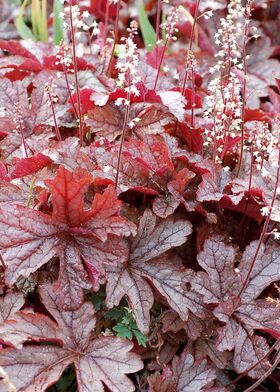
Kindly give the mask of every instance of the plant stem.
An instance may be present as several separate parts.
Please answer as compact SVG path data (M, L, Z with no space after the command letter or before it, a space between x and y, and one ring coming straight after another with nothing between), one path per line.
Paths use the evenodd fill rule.
M24 134L21 122L20 121L19 125L21 136L24 149L26 159L27 157L28 159L27 147L26 142L24 136Z
M156 50L158 47L158 42L160 38L160 21L161 5L161 0L157 0L157 6L156 23Z
M163 49L161 55L159 63L157 67L157 72L155 82L153 88L155 91L157 84L160 72L160 70L164 56L168 41L168 34L167 37L165 40Z
M278 346L277 348L277 352L276 357L273 364L265 373L262 377L251 385L252 386L248 388L243 392L254 392L258 386L262 384L271 374L277 367L280 362L280 349ZM279 341L277 341L277 342L279 346Z
M237 177L239 177L243 158L244 142L244 135L245 117L246 99L247 85L248 71L246 55L246 46L249 27L249 21L248 16L245 21L245 27L243 39L242 55L243 65L243 74L242 95L242 103L241 124L241 140L240 153L238 163L237 173ZM250 15L250 7L249 9L249 17Z
M279 350L280 346L280 340L277 340L265 355L264 354L260 360L259 360L247 370L241 374L229 383L225 385L225 388L227 388L235 384L247 375L248 373L249 372L259 365L275 350Z
M269 224L272 211L276 198L278 189L280 173L280 146L277 147L279 147L278 156L278 164L276 176L276 180L270 208L268 215L265 221L261 235L258 244L256 251L245 279L242 286L239 296L242 294L246 287L248 283L251 274L257 260L258 255L264 238Z
M125 116L123 125L121 138L119 151L118 152L117 167L117 171L115 181L115 189L117 190L118 183L119 177L120 166L121 162L121 158L126 132L129 117L130 107L130 93L128 93L127 100L128 102L126 106L125 112Z
M194 38L194 34L197 21L198 17L198 11L200 3L200 0L197 0L195 12L192 27L190 39L189 48L190 53L192 50ZM194 109L193 105L194 103L195 87L194 72L193 65L191 69L192 81L192 86L191 107L191 127L194 127L194 123L195 119L194 118ZM185 72L182 86L181 90L183 95L186 87L186 83L188 78L188 74L189 70L187 65Z
M116 20L114 30L114 41L112 49L109 63L108 68L106 74L109 78L110 77L112 65L114 57L115 48L117 43L118 35L119 16L120 10L120 1L118 1L117 5L116 16Z
M61 141L62 139L60 134L59 127L58 128L55 112L54 105L52 99L52 98L49 94L50 103L52 111L54 121L56 137L57 137L58 141Z
M192 49L193 44L194 36L195 29L198 17L198 11L200 3L200 0L197 0L196 5L195 13L194 15L191 33L190 42L189 50L191 51Z
M69 0L69 7L70 21L70 25L72 44L73 58L74 68L75 84L77 99L77 106L79 126L79 130L80 146L84 145L83 144L83 128L82 119L81 108L80 95L80 91L78 81L78 70L77 63L76 50L76 46L75 33L73 24L72 5L72 0Z
M67 71L65 64L63 64L63 69L66 83L67 89L71 103L73 107L74 112L77 120L78 117L78 113L76 109L76 107L73 100L72 94L69 83Z
M3 269L5 270L6 269L6 265L1 254L0 255L0 264L1 264Z

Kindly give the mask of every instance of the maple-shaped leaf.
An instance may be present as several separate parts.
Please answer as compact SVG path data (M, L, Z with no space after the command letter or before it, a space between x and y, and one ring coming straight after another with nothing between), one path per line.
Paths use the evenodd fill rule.
M0 143L0 147L2 152L2 156L5 160L7 164L12 165L14 158L19 158L21 159L26 157L25 150L26 146L28 157L32 158L32 155L38 151L40 152L44 150L48 147L49 139L54 137L54 134L49 127L44 127L39 131L32 134L29 130L24 130L25 140L25 146L23 144L22 140L22 136L18 133L9 133Z
M192 231L191 225L188 221L171 217L161 221L157 222L156 216L149 210L146 210L140 221L138 232L131 244L131 249L129 258L123 265L107 267L107 292L106 303L109 308L118 305L123 296L127 296L130 303L135 312L136 320L139 329L144 333L148 333L150 320L149 311L153 303L153 292L147 280L154 286L167 301L170 306L179 313L182 319L186 320L188 316L188 309L202 313L202 307L197 296L192 293L187 291L185 284L190 280L193 275L191 271L184 268L174 260L171 260L164 256L165 252L185 242L187 237Z
M156 392L166 391L167 392L189 392L211 390L206 387L211 387L216 377L215 369L209 366L206 360L194 360L193 356L189 352L185 351L181 355L180 357L174 357L171 368L169 365L164 371L161 377L159 373L157 373L148 379L151 391Z
M241 179L232 179L232 175L218 168L213 165L212 171L210 171L202 175L202 181L199 185L197 191L197 200L201 202L209 201L218 202L220 207L223 208L242 213L254 219L258 222L261 222L263 218L260 209L264 202L260 201L264 198L263 191L269 187L264 184L262 188L255 186L256 181L252 180L252 185L250 191L248 188L248 181Z
M159 91L158 94L160 97L162 102L176 118L180 121L184 121L185 111L185 107L187 103L186 99L185 98L180 91Z
M0 65L4 70L4 75L12 80L21 80L32 72L33 73L44 72L44 70L56 70L63 71L63 64L59 63L57 57L54 52L57 48L49 43L44 43L40 42L40 46L37 42L33 44L32 40L21 40L20 42L15 40L0 40L0 49L2 49L9 53L9 56L5 55L0 58ZM94 69L94 65L92 63L88 63L84 58L77 57L77 66L78 70ZM74 67L71 61L69 65L70 73Z
M119 171L119 183L120 185L118 190L120 193L129 190L129 189L141 191L144 193L156 194L160 188L159 182L161 182L160 178L157 172L164 172L170 165L173 169L173 165L166 147L164 141L157 139L154 135L154 139L149 144L135 138L125 143ZM98 164L103 170L101 176L112 180L112 183L115 178L118 159L118 148L107 151L103 148L95 148L93 152Z
M24 304L25 300L23 294L18 292L9 292L4 295L0 297L0 323L4 321L13 317L15 313L19 311L20 309Z
M85 169L76 169L72 174L62 166L58 170L55 179L47 181L51 189L53 210L53 216L18 205L14 206L6 204L2 205L0 217L0 247L3 259L7 266L5 273L6 284L13 285L20 276L27 277L55 256L60 257L60 268L59 279L55 286L62 307L73 308L81 303L83 296L83 288L90 288L90 283L83 265L83 260L91 264L99 271L103 271L103 263L121 263L125 261L128 253L127 243L121 237L130 235L134 230L134 225L120 216L121 202L117 200L113 187L108 187L102 195L96 194L90 209L84 210L84 195L87 187L91 181L91 177Z
M176 333L181 330L185 330L188 336L192 340L197 340L202 332L203 326L203 322L196 316L190 312L189 312L187 320L185 321L182 320L177 313L172 310L166 310L162 315L160 319L162 324L162 330L165 334L165 332L172 332Z
M23 81L17 81L13 83L8 79L2 78L0 81L0 104L5 110L5 121L8 121L7 136L0 143L3 156L7 161L14 157L21 158L26 157L26 149L28 156L33 155L35 150L39 152L48 146L48 139L55 136L53 129L55 125L53 112L50 103L49 97L42 84L32 90L31 97L29 98L27 89L29 85ZM61 117L67 112L67 105L60 105L56 104L54 109L56 121L59 127ZM23 146L22 136L24 136L25 146ZM19 131L19 118L21 121Z
M194 173L186 168L184 168L177 172L176 173L175 169L170 177L166 187L167 187L165 194L157 196L153 203L153 211L158 217L165 218L174 213L177 207L181 204L186 207L187 211L191 209L189 203L185 200L184 195L191 180L195 177Z
M5 280L8 285L14 284L20 275L27 277L56 255L56 247L60 241L58 234L67 228L65 225L54 222L51 217L38 211L33 210L19 205L12 205L6 204L1 206L0 221L0 247L2 256L7 267L5 271Z
M8 375L11 383L15 386L17 391L26 392L44 391L58 380L63 372L69 365L74 363L79 391L87 392L92 390L103 392L105 384L112 392L134 391L133 383L127 378L126 374L139 371L143 365L137 355L129 352L133 345L126 340L116 337L103 337L93 340L91 333L95 325L94 309L91 303L85 302L76 311L59 311L57 301L57 297L50 284L40 288L41 300L55 321L42 314L18 312L14 318L8 321L0 327L0 335L5 337L5 341L11 344L20 340L26 344L20 349L12 347L1 350L0 365ZM0 392L5 391L4 381L0 379Z
M49 98L42 85L39 86L33 89L31 96L31 105L29 105L27 86L21 81L12 82L8 79L2 78L0 82L0 105L5 108L7 113L7 118L11 118L13 125L13 129L16 129L17 125L15 121L15 104L18 106L22 116L23 122L22 126L24 131L28 133L35 129L42 124L54 126L54 122L52 110L50 104ZM67 106L64 109L60 108L56 113L56 117L59 118L67 110Z
M26 205L27 202L30 195L27 191L29 190L24 187L15 185L11 183L7 183L0 185L0 204L5 203ZM7 178L7 182L9 180L8 176Z
M78 167L86 169L90 172L94 170L96 165L94 165L90 158L84 150L80 148L79 143L79 139L75 137L68 137L66 140L60 141L50 140L48 144L47 148L44 149L44 155L48 156L55 164L60 165L62 164L66 169L70 171L74 171Z
M110 141L114 140L117 137L121 134L122 130L123 117L120 111L116 106L111 103L107 103L107 104L101 107L97 106L88 112L87 115L86 124L91 127L91 131L94 133L97 133L98 136L105 137Z
M60 166L56 174L55 180L46 180L46 184L50 189L52 196L52 204L53 210L52 217L57 221L68 224L70 226L80 226L84 219L84 195L88 187L92 181L91 175L86 170L77 168L73 173L67 170L62 166Z
M14 40L0 40L0 49L4 50L10 54L9 56L4 56L0 58L0 64L1 68L7 68L5 77L7 77L11 70L12 69L21 70L17 72L13 72L13 77L17 76L19 80L26 75L26 72L39 72L42 70L42 66L34 54L33 54L18 41Z
M215 369L211 368L208 364L206 360L199 360L195 361L192 355L186 351L179 357L175 357L172 362L172 368L176 381L177 387L176 392L182 392L203 391L205 387L213 386L212 385L216 377Z
M140 103L136 103L131 106L131 117L134 118L136 117L141 120L137 122L134 127L134 132L142 134L160 134L165 132L165 127L170 124L174 123L176 119L163 104L157 103L152 104L146 103L138 104Z
M192 128L187 125L184 123L178 123L177 129L176 131L176 135L180 137L183 143L186 144L189 150L194 152L195 153L199 153L202 151L204 139L203 140L202 134L203 132L201 128Z
M149 384L150 390L148 391L153 392L176 392L176 381L174 376L173 378L173 373L170 367L165 367L161 375L159 372L157 372L149 376L148 376L147 380Z
M192 282L194 289L204 296L204 301L208 303L217 304L214 313L219 320L226 324L219 329L219 336L216 344L219 351L234 350L233 362L236 370L240 373L247 370L266 354L269 348L264 337L254 335L254 329L263 329L280 330L280 309L263 299L257 299L263 290L271 283L278 280L280 276L280 256L278 247L273 245L266 248L262 245L246 287L242 289L243 283L257 250L258 242L252 242L246 249L237 270L235 268L235 262L240 260L240 256L232 246L226 245L221 237L213 237L205 241L204 248L198 255L198 262L206 272L198 272L196 277ZM269 362L265 361L248 373L253 377L258 377L267 367Z
M141 140L135 137L131 137L123 146L123 153L120 165L119 176L119 182L118 193L130 190L138 191L149 194L157 195L153 204L153 211L158 217L165 218L173 213L180 203L188 208L187 204L184 199L184 194L189 183L196 176L192 172L185 167L177 171L175 168L169 146L161 135L147 135ZM103 148L93 149L93 152L99 165L103 169L103 173L97 172L96 176L110 179L113 183L115 179L118 159L118 149L112 149L108 152ZM181 162L181 166L186 165Z

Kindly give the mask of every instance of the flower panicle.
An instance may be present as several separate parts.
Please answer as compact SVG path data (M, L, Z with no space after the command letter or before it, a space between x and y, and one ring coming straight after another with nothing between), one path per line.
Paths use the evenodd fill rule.
M127 29L129 34L128 37L122 37L119 47L118 59L116 64L116 68L118 71L117 86L123 88L128 95L128 97L132 94L138 97L140 93L137 87L137 83L141 80L138 74L139 57L137 51L137 46L134 41L134 37L137 33L138 25L136 21L132 21L129 28ZM116 103L118 106L122 103L126 104L126 100L117 98Z

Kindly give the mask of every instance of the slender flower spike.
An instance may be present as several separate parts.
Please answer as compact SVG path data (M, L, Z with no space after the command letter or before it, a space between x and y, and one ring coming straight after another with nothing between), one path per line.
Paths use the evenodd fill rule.
M132 21L128 30L129 34L128 38L122 37L121 40L122 44L119 47L118 61L117 62L116 67L119 72L117 82L117 86L123 88L129 96L132 94L139 96L139 92L136 85L140 80L137 69L139 62L139 57L137 51L137 46L134 42L133 38L137 33L138 25L136 21ZM119 100L116 104L120 104Z
M214 149L213 154L216 162L221 162L226 152L229 140L239 136L242 132L243 102L242 85L237 75L243 67L242 56L239 43L242 31L242 25L240 22L244 16L245 10L241 0L229 1L227 17L220 20L221 26L215 35L215 43L220 47L216 55L217 63L208 71L215 76L210 82L208 87L210 94L206 97L205 101L207 108L203 116L213 121L213 125L212 129L206 131L207 141L214 145Z
M73 60L69 53L69 49L65 44L61 43L61 44L56 55L57 61L56 63L57 65L61 64L65 68L67 72L72 72L71 66L72 68L73 64Z
M129 122L130 106L130 102L131 94L137 96L141 95L137 87L137 83L141 80L138 74L138 69L139 59L137 51L137 47L133 39L136 34L138 29L138 25L136 21L132 21L128 30L129 36L126 38L121 38L121 42L124 42L120 46L118 59L116 67L119 72L117 83L117 87L118 86L123 88L127 95L126 99L120 98L116 99L116 105L125 104L125 117L122 130L120 145L118 155L117 167L117 171L115 181L115 187L117 190L121 159L122 151L126 133L127 127L133 125L134 123Z
M170 12L165 23L162 24L162 28L165 29L166 38L169 40L176 40L176 38L174 35L175 32L177 32L176 25L178 21L179 15L179 9L176 7L172 7Z
M18 102L15 102L13 106L14 121L16 125L16 131L21 135L22 143L24 150L26 159L28 156L27 149L27 145L25 140L24 131L24 126L23 115L22 111Z
M54 89L57 87L55 83L54 84L54 79L55 78L51 77L49 78L49 82L45 83L44 88L44 89L48 96L51 102L54 103L58 102L58 99L55 93L54 94Z

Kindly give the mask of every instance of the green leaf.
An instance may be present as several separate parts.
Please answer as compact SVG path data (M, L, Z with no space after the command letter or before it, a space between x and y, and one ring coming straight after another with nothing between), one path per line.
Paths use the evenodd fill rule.
M15 20L15 24L18 31L20 35L23 39L29 39L36 40L34 34L33 36L32 32L25 23L24 21L23 14L25 9L27 5L28 0L24 0L24 1L22 4L17 17Z
M114 307L106 312L105 317L115 321L120 322L124 316L124 310L122 308L118 307Z
M91 300L93 304L96 311L98 311L102 308L104 307L105 292L101 290L91 295Z
M64 371L60 379L53 385L46 390L46 392L75 392L78 390L77 387L77 383L75 375L75 371L73 365L71 365Z
M135 331L133 328L133 333L137 340L138 344L144 347L146 347L146 344L148 340L148 337L144 335L137 329Z
M53 6L54 22L54 27L53 40L55 45L57 45L62 41L64 37L63 30L63 21L61 17L60 16L60 12L62 12L63 8L63 6L60 0L54 0Z
M7 0L5 1L9 4L14 4L20 6L21 4L21 0Z
M118 324L112 328L117 334L117 336L124 338L126 338L130 340L133 338L133 334L130 329L125 326L121 324Z
M128 326L130 325L130 327L133 323L133 316L132 318L130 314L126 315L122 318L122 319L121 323Z
M142 0L138 0L138 4L137 4L139 20L140 27L142 35L144 40L145 46L148 51L152 51L155 48L156 44L156 34L154 29L149 20L144 8L144 5Z

